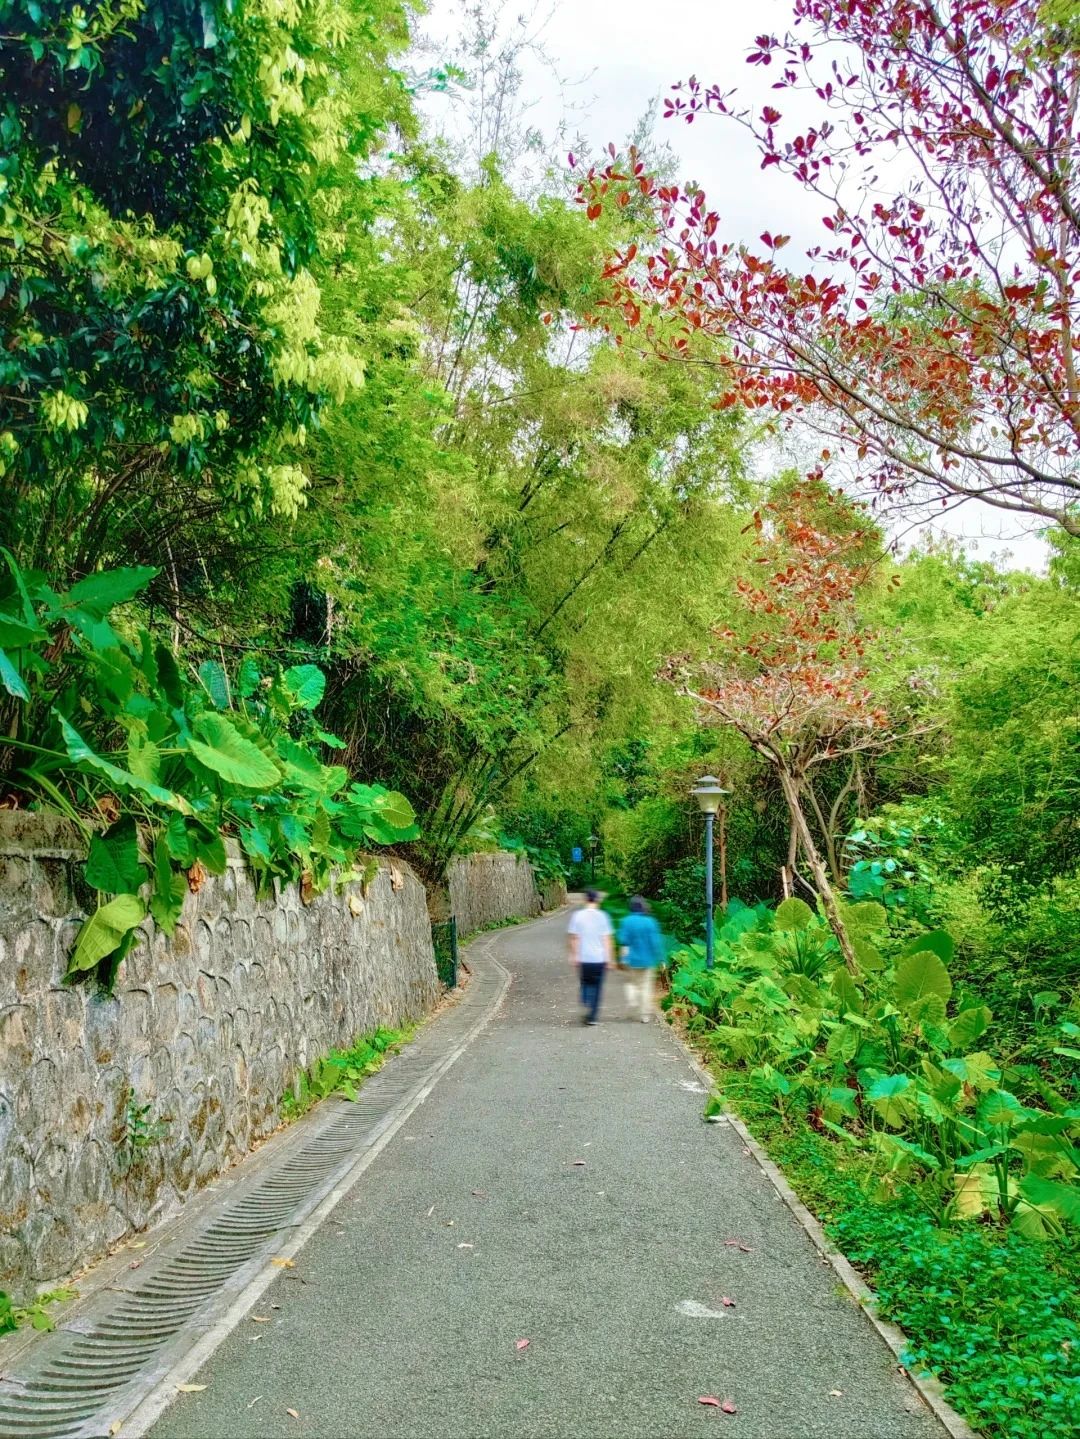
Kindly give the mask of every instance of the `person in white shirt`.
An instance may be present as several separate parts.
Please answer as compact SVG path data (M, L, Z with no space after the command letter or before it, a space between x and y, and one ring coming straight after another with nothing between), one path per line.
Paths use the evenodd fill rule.
M586 896L586 905L572 914L568 928L568 952L570 962L579 966L582 1005L585 1009L583 1024L596 1025L605 970L614 960L614 945L613 928L609 916L599 907L600 895L596 890L589 890Z

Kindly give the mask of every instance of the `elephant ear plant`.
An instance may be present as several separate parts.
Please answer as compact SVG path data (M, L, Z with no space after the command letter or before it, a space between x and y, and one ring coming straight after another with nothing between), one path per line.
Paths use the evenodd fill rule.
M743 1084L787 1118L800 1117L860 1155L870 1193L883 1201L906 1189L939 1221L989 1219L1008 1224L1030 1239L1055 1240L1080 1219L1080 1107L1042 1081L1024 1094L1025 1075L986 1048L993 1018L987 1005L955 993L948 969L954 943L946 932L926 930L899 946L888 938L883 906L868 901L843 905L842 913L860 968L853 975L823 919L799 900L786 900L774 913L738 909L719 932L714 970L707 971L700 945L677 955L668 1004L680 1011L697 1040L743 1074ZM1068 1019L1059 1023L1060 1037L1067 1040L1077 1027Z
M131 568L92 575L61 595L39 576L24 574L5 550L6 582L0 582L0 684L4 690L0 787L64 812L84 830L89 846L83 877L97 899L70 956L68 978L93 974L108 987L147 914L168 934L176 927L185 893L226 868L225 836L236 837L262 890L275 878L298 881L306 898L326 887L334 870L349 879L363 847L408 842L420 833L407 798L377 785L354 782L345 766L324 763L319 752L342 748L341 741L321 729L314 716L325 691L325 676L315 664L263 668L248 655L231 675L218 660L206 660L197 671L182 671L171 648L138 624L135 602L157 571Z

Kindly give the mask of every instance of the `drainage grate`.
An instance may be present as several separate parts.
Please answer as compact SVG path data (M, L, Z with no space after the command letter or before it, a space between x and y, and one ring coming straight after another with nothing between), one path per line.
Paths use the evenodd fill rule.
M484 964L459 1003L365 1086L357 1102L326 1105L302 1143L286 1136L287 1152L262 1164L255 1179L238 1181L243 1191L209 1217L201 1229L158 1254L123 1286L101 1290L78 1315L52 1333L43 1336L27 1351L21 1373L0 1378L0 1434L5 1439L106 1439L117 1421L130 1414L161 1381L170 1366L230 1307L253 1276L265 1267L284 1231L301 1223L335 1187L417 1093L435 1078L451 1053L485 1022L503 995L506 972Z

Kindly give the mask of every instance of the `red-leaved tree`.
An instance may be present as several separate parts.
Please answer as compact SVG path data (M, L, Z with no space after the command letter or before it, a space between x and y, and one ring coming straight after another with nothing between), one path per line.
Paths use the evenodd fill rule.
M690 121L709 111L744 125L760 143L763 168L778 167L821 204L828 240L812 253L805 274L786 268L779 254L788 240L777 231L750 245L723 240L720 217L700 191L659 185L633 155L627 168L590 171L579 196L592 214L631 191L652 198L658 214L658 240L649 254L632 251L612 257L608 300L666 356L693 358L695 334L723 336L732 380L728 401L798 418L823 435L825 459L845 455L859 477L894 503L980 499L1003 510L1050 520L1080 535L1080 385L1077 355L1080 296L1080 55L1050 23L1042 0L795 0L793 34L760 36L748 63L772 83L769 103L739 111L730 95L694 80L677 88L667 112ZM821 114L816 124L797 127L784 118L785 99L808 90Z
M768 505L755 516L754 577L737 582L743 624L717 634L715 655L697 664L685 657L669 662L665 675L696 700L704 722L733 727L774 770L790 814L793 845L802 852L847 965L856 970L857 961L839 910L830 876L806 814L814 777L823 766L896 744L898 728L868 682L864 653L872 637L860 621L855 595L878 551L847 501L815 484Z

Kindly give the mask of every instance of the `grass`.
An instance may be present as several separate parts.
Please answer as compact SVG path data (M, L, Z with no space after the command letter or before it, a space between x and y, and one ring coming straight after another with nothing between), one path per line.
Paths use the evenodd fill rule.
M882 1314L901 1327L910 1340L906 1363L937 1375L948 1387L948 1399L988 1439L1074 1439L1080 1432L1080 1243L1073 1236L1057 1245L1037 1244L992 1224L973 1222L939 1227L912 1199L899 1195L884 1203L874 1202L864 1188L865 1173L856 1155L800 1122L788 1123L767 1103L747 1092L739 1071L711 1063L724 1103L739 1113L782 1170L804 1203L820 1217L834 1243L864 1274L877 1292Z
M294 1121L310 1110L315 1103L335 1093L354 1101L364 1081L380 1069L390 1055L399 1051L415 1032L416 1025L407 1025L397 1029L379 1028L367 1035L359 1037L350 1049L332 1050L299 1075L295 1088L283 1096L280 1107L283 1120Z

